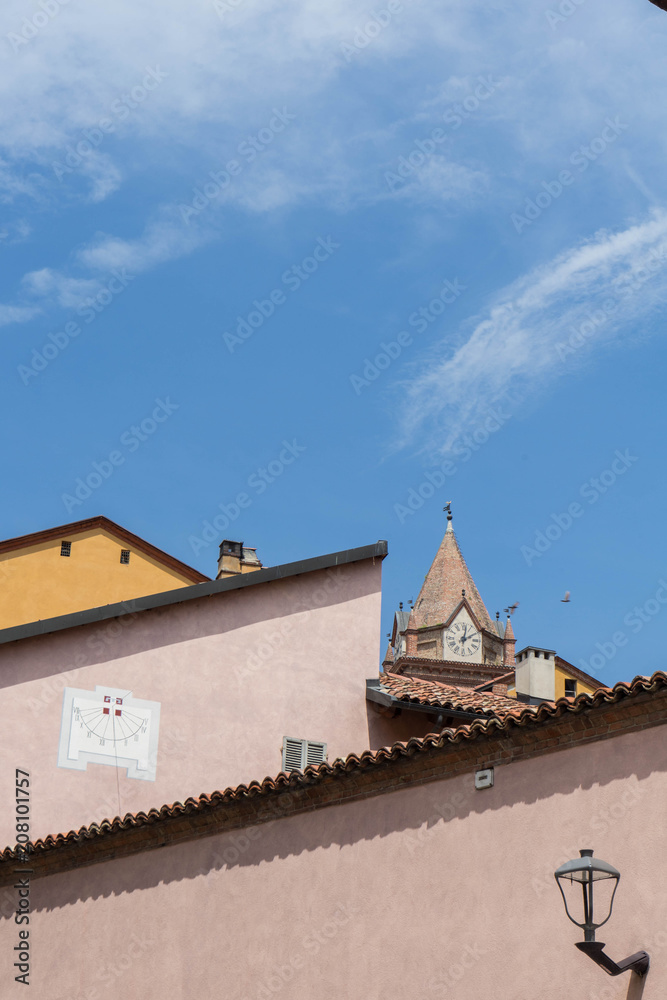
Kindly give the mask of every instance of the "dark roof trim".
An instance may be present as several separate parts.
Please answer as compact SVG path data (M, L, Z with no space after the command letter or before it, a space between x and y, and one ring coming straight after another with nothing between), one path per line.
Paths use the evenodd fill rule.
M366 679L366 699L386 707L410 711L426 713L432 715L456 718L470 722L484 716L479 713L460 710L456 710L446 705L427 704L398 698L382 690L380 679Z
M375 558L384 559L388 551L387 541L381 540L374 544L272 567L224 579L206 582L144 597L0 630L0 644L51 633L157 608L186 602L228 591L240 589L316 571Z
M98 528L109 532L128 544L136 550L140 551L194 583L198 583L210 580L210 578L107 518L102 515L6 540L0 542L0 554L31 547L50 540L63 540L63 537L79 534Z

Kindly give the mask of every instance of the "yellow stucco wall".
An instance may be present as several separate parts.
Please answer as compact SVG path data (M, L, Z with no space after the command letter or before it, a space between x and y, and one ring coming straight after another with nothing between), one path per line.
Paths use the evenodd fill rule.
M576 679L577 684L576 693L578 695L582 693L591 694L596 688L585 683L577 678L572 678L572 675L559 668L555 668L555 701L565 696L565 679ZM512 686L508 688L507 695L516 699L516 688Z
M558 668L555 669L555 696L556 700L565 696L565 679L572 676ZM577 683L576 694L578 695L583 693L590 694L596 689L576 678Z
M102 529L95 529L42 542L23 549L0 553L0 629L114 603L190 585L192 581ZM62 539L71 541L71 556L65 557L60 555ZM130 548L130 564L120 564L120 550Z

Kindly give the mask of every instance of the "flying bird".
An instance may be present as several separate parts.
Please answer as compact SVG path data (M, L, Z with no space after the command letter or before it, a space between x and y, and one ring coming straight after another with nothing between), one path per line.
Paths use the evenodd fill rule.
M566 591L565 595L563 599L561 599L561 602L564 603L570 602L570 591Z
M511 616L515 611L519 605L519 602L516 602L505 609L503 610Z

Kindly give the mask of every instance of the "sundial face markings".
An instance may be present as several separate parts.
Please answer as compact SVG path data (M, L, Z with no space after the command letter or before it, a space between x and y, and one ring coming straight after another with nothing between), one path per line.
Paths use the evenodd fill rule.
M140 725L144 723L145 721L144 717L142 716L135 715L125 709L121 717L134 723L135 722Z
M98 731L97 732L98 727L103 720L104 716L100 714L100 717L95 723L91 730L93 734L94 735L98 736L100 735Z
M81 713L84 723L93 735L100 735L97 731L97 727L105 718L103 712L98 708L93 708L91 709L82 709Z
M86 771L87 764L109 764L120 768L127 767L128 777L155 781L155 760L159 730L160 703L135 699L131 690L118 690L97 686L93 692L65 688L58 765Z
M126 739L140 731L145 734L147 729L147 719L143 716L137 715L123 708L121 716L116 716L114 708L106 715L102 709L101 708L79 709L82 720L81 725L85 725L93 735L100 738L116 740L121 739ZM111 735L108 734L111 723ZM115 731L118 725L119 734Z

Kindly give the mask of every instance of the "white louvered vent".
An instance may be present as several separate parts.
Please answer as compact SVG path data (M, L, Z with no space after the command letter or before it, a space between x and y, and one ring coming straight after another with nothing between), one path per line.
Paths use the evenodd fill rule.
M317 765L327 760L327 744L319 742L285 737L283 743L283 758L282 767L283 771L303 770L307 765Z

